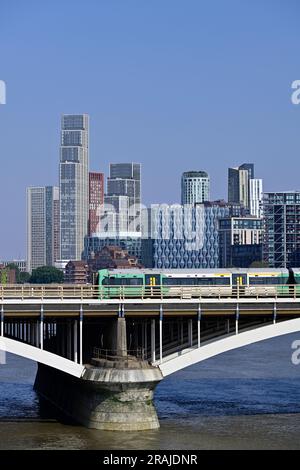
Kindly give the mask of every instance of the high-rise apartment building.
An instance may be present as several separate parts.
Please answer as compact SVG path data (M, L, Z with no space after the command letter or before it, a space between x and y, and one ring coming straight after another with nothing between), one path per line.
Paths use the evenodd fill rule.
M209 177L207 173L203 171L190 171L182 173L181 184L181 205L187 204L202 203L210 200L210 181Z
M110 173L107 182L107 191L104 197L104 202L103 211L101 211L99 231L96 232L85 238L85 247L83 257L89 260L98 255L101 250L106 246L118 246L135 256L140 260L141 258L141 165L138 163L120 163L110 165Z
M49 266L53 265L59 256L59 191L58 187L46 186L48 187L33 187L27 188L27 270L29 272L38 267L47 265Z
M250 180L254 178L254 164L250 163L245 163L237 167L228 169L228 203L242 204L246 208L250 209Z
M296 191L290 191L288 192L268 192L263 194L263 204L264 226L265 233L263 251L264 259L271 268L282 268L296 266L300 266L300 192Z
M263 184L262 179L260 179L254 178L249 180L249 189L250 211L250 215L257 217L262 217L263 212L262 209L263 188Z
M63 260L80 260L84 246L84 238L88 232L89 198L89 116L86 114L78 115L62 115L61 125L60 172L60 218L61 254L60 258Z
M104 210L104 218L103 225L107 226L107 231L112 232L141 232L141 224L140 220L141 214L141 164L137 163L119 163L117 164L110 164L110 174L107 180L107 191L104 200L105 205ZM111 220L112 225L109 224Z
M100 231L100 223L101 211L103 210L104 196L104 174L97 172L90 172L89 175L89 235Z

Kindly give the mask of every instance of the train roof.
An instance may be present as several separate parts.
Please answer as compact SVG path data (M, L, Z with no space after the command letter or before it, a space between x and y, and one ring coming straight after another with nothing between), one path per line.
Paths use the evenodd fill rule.
M281 273L288 274L288 270L283 268L282 269L262 268L249 268L245 269L241 268L215 269L178 269L149 269L138 268L134 269L109 269L105 270L112 274L122 275L127 274L131 274L135 275L140 274L153 274L176 275L190 275L225 274L239 273L252 274L256 273L267 274L272 274L270 273L280 274Z

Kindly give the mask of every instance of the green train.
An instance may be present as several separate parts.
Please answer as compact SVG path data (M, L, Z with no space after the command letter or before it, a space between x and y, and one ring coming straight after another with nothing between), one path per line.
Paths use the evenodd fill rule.
M277 294L288 295L292 289L300 290L300 269L271 269L267 268L233 269L199 269L195 270L183 269L166 270L146 269L110 269L103 269L98 272L97 281L99 288L99 297L104 298L113 298L122 295L126 297L155 296L163 295L172 297L183 296L187 298L202 295L212 296L221 294L230 296L239 291L242 295L253 295L254 293L264 295L273 295Z

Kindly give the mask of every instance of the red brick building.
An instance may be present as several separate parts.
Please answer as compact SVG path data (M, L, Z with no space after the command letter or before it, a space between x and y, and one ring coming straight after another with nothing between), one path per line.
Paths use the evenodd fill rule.
M104 198L104 174L97 172L90 172L89 175L89 224L88 231L90 235L99 231L100 214L101 210L101 206L103 206Z
M69 261L66 266L65 271L65 283L72 284L85 284L89 282L90 278L90 272L89 265L84 261Z
M94 259L89 260L89 265L92 272L96 272L100 269L123 269L138 268L142 268L143 266L139 264L138 260L135 256L131 255L125 250L117 246L106 246L96 255Z

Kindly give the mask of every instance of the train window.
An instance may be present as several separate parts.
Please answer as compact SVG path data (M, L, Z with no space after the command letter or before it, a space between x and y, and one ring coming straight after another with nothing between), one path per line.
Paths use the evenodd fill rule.
M167 278L163 278L163 285L176 286L186 285L187 286L192 286L213 285L230 285L230 278L228 277L224 277L216 278L212 277L194 278L171 278L165 277Z
M286 280L280 277L268 277L259 276L255 277L249 277L249 284L252 285L272 285L285 284L286 282Z
M109 285L109 278L108 277L104 277L102 281L102 285Z
M134 286L143 285L143 280L140 278L116 278L113 277L109 278L105 278L102 283L103 285L116 286L121 286L132 285Z
M143 285L143 279L139 278L130 278L132 279L127 279L129 285L138 286Z

